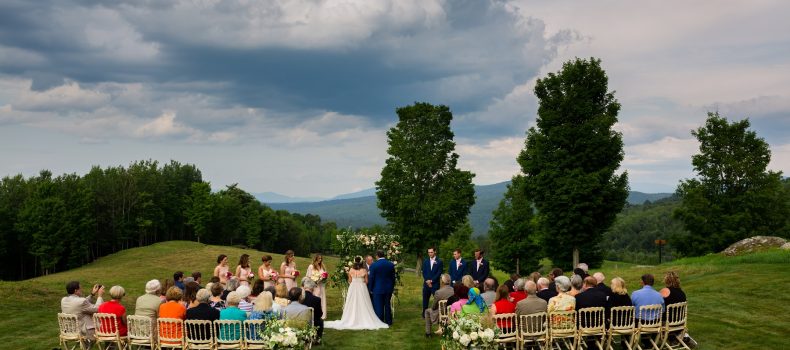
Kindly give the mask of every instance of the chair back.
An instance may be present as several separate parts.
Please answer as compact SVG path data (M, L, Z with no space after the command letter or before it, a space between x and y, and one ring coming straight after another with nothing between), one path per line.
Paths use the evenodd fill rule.
M239 349L243 348L244 337L242 330L242 322L238 320L218 320L214 321L216 338L218 349Z
M538 313L524 315L520 315L518 324L519 326L519 333L524 337L528 337L532 338L544 336L548 333L547 312L540 312Z
M671 304L667 306L666 315L666 327L671 328L681 328L685 327L687 320L687 302L683 302L679 303Z
M115 340L115 338L119 337L118 330L118 320L115 314L105 313L93 313L93 319L95 326L95 335L98 340Z
M77 316L73 314L59 313L58 314L59 334L61 339L70 340L81 340L81 335Z
M500 335L496 341L497 343L501 343L516 342L516 338L518 333L517 322L517 315L514 313L507 313L505 314L497 314L492 317L494 322L501 331Z
M625 332L632 333L635 327L634 308L633 306L621 306L611 308L610 313L610 322L609 329L616 332L621 333Z
M437 307L439 312L439 323L441 324L445 324L448 322L449 318L449 310L447 306L447 300L440 300Z
M190 349L212 349L215 341L213 325L211 321L205 320L187 320L183 322L184 328L185 344Z
M313 308L312 307L308 307L308 313L307 311L308 317L308 323L310 326L314 326L314 314L315 312Z
M639 319L638 329L640 333L652 333L659 332L661 328L662 322L662 308L663 308L661 304L652 304L654 305L641 306L638 313L638 321Z
M576 311L554 311L549 314L549 333L551 338L575 337L577 329L576 324L577 326L576 318L577 314Z
M181 319L171 318L158 318L157 322L158 334L158 348L168 347L173 348L184 348L183 329L183 322Z
M266 344L259 334L264 329L266 325L265 320L260 319L258 320L247 320L243 322L244 339L245 349L266 349Z
M155 341L154 334L154 324L151 318L147 316L131 315L127 315L128 336L129 344L134 345L149 346L153 350Z
M600 334L602 335L605 330L605 309L602 307L593 307L591 308L585 308L578 311L578 330L581 335L587 335Z

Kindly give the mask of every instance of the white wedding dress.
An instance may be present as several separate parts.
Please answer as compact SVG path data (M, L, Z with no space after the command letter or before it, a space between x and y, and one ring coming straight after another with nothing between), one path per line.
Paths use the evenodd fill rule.
M372 304L364 278L365 274L364 269L361 276L352 276L352 281L349 286L341 319L336 321L326 321L323 328L343 330L370 330L388 328L388 325L380 320L375 313Z

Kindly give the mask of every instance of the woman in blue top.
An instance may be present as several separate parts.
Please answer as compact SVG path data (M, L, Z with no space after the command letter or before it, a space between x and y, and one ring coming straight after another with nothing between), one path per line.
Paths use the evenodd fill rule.
M227 307L224 309L220 310L220 320L237 320L242 322L247 319L246 313L239 308L240 296L237 292L230 292L227 297L226 301ZM220 340L227 341L237 340L240 339L241 331L241 325L220 325L218 337Z

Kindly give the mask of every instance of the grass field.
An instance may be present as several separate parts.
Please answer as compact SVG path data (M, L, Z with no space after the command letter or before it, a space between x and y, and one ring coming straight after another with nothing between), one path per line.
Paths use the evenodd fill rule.
M712 256L680 260L655 267L645 267L609 262L601 269L609 279L619 275L627 281L629 290L637 289L639 275L650 272L661 278L668 269L678 270L690 304L690 332L701 345L700 349L790 349L786 336L790 326L790 276L787 271L790 266L790 251L769 251L736 258ZM153 278L170 278L175 270L181 270L188 273L196 270L210 276L217 255L225 254L231 257L231 264L235 266L234 259L243 253L250 254L257 263L263 253L250 250L178 241L161 243L148 247L132 249L106 257L78 269L20 282L0 282L0 349L51 349L57 347L57 327L56 314L60 309L60 300L65 294L65 282L79 279L84 286L100 283L108 286L121 284L128 294L121 302L131 311L135 300L142 292L145 282ZM438 338L424 339L421 313L420 278L410 274L403 278L404 284L400 289L400 302L396 309L394 326L388 330L362 332L326 330L322 349L439 349ZM338 319L342 313L339 289L329 288L329 319ZM297 258L298 267L303 271L310 262L305 258ZM337 260L327 257L327 262L332 268ZM274 255L276 265L282 260L282 255Z

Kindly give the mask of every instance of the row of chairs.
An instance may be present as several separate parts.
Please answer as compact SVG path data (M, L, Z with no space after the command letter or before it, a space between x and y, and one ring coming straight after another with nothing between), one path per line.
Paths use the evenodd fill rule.
M616 307L611 308L609 318L605 320L605 309L601 307L583 309L578 311L544 312L529 315L501 314L493 316L497 325L515 325L508 327L500 327L502 332L496 341L503 347L549 349L562 348L571 349L596 348L600 350L614 350L613 344L616 338L620 338L622 346L630 350L645 350L639 338L644 337L647 349L654 350L671 349L692 349L684 342L683 337L687 330L687 302L668 305L664 319L663 306L659 304L640 307L639 317L635 317L635 308L631 306ZM449 308L444 301L439 303L440 322L446 324L450 319Z
M115 314L95 313L93 317L95 328L95 339L90 341L80 334L77 315L58 313L58 319L60 331L59 340L63 350L90 349L94 346L100 350L131 350L144 348L161 350L166 349L206 349L210 350L225 349L266 349L268 345L257 335L266 327L265 320L218 320L214 321L200 320L184 320L172 318L158 318L155 323L150 317L131 315L127 316L127 336L121 336L118 330L118 320ZM308 322L312 324L314 309L308 308Z

